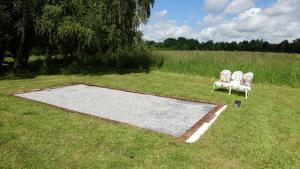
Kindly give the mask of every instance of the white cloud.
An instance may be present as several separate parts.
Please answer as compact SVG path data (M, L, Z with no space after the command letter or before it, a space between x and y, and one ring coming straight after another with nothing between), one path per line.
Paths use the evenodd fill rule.
M226 7L225 12L228 13L240 13L245 11L249 9L254 7L255 5L254 0L234 0Z
M299 29L300 23L300 19L294 15L299 15L298 11L300 11L300 1L296 0L278 0L275 4L269 7L264 9L256 8L252 8L246 11L241 13L236 17L232 19L216 25L208 27L201 31L199 39L204 40L208 40L207 37L213 37L213 40L218 41L235 41L248 40L257 38L261 38L273 42L279 42L285 39L291 40L300 37L300 33Z
M213 40L216 41L238 41L255 39L257 38L267 40L271 42L279 42L285 39L292 40L300 37L300 0L278 0L270 6L265 8L251 8L236 15L232 18L226 18L224 12L219 15L215 15L209 13L198 23L199 27L195 28L189 26L185 24L181 25L174 20L167 20L163 18L167 15L167 13L161 16L163 17L152 24L142 27L146 39L150 39L160 41L170 37L175 37L183 36L189 38L195 38L201 41Z
M157 19L158 17L157 22L153 24L143 25L139 29L144 32L144 38L148 40L151 40L162 41L167 38L173 38L184 37L197 38L194 34L192 28L187 25L178 25L176 21L177 20L166 20L165 17L167 13L168 12L161 11L156 13Z
M300 16L299 5L300 7L300 0L278 0L278 2L273 5L272 6L265 9L265 12L266 14L271 16L286 15L293 13L296 15Z
M204 3L204 9L208 12L212 13L220 11L225 8L227 4L228 4L230 0L205 0Z
M167 15L168 11L166 9L155 13L155 16L160 19L161 18L163 18Z
M210 13L208 15L203 17L202 22L208 24L217 24L222 22L225 21L225 17L221 15L217 15L215 16Z

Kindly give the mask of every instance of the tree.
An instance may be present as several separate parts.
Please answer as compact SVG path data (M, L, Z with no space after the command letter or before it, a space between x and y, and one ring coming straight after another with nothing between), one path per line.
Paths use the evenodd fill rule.
M147 44L148 48L153 48L151 49L155 48L153 49L159 49L163 48L163 43L161 42L150 41L146 41L146 46Z
M295 39L291 45L292 45L292 51L295 53L300 53L300 39L296 39L296 41Z
M166 39L163 43L163 45L159 48L164 48L176 50L207 50L212 51L212 50L235 51L246 51L269 52L281 52L300 53L300 39L296 39L292 42L290 43L289 41L285 40L278 44L269 43L268 41L264 41L263 39L254 39L250 41L245 40L237 43L238 42L214 42L211 40L204 42L199 43L199 41L194 39L189 39L182 37L177 38L179 39L170 38ZM157 42L153 41L149 41L148 43L151 47L155 45L159 46Z
M270 43L266 41L265 40L262 44L262 51L267 52L267 51L271 51L270 47Z
M207 50L214 50L215 48L214 41L210 40L208 41L207 41L205 45Z
M81 52L87 50L106 52L109 51L116 51L120 48L131 45L134 40L136 30L139 25L146 22L150 15L150 9L154 2L153 0L131 0L127 1L115 0L90 0L86 1L74 0L65 0L57 2L54 4L49 4L44 7L44 11L38 23L38 29L41 35L46 35L51 38L51 43L61 47L60 48L67 54L73 54L73 48L78 50L74 52Z
M173 38L169 38L163 41L163 46L166 48L171 48L175 46L177 42L177 40Z
M280 45L280 52L289 52L290 50L289 49L290 45L288 40L286 40L282 41L279 45Z
M18 52L15 61L14 65L14 69L16 69L23 66L26 66L28 61L30 51L31 51L33 43L34 31L34 25L33 27L34 21L34 3L30 0L26 0L22 1L18 1L16 3L20 5L18 6L21 10L22 11L21 13L22 17L20 18L21 26L20 25L21 34Z
M11 30L12 30L12 14L11 12L13 7L13 3L10 1L1 1L0 6L0 45L0 73L2 70L2 66L4 58L5 52L6 47L8 42L12 39L13 33Z
M30 52L33 47L37 47L44 48L50 55L54 52L60 52L66 56L74 56L83 53L94 54L98 52L115 52L122 48L132 46L138 35L136 32L140 24L146 23L150 15L150 10L154 3L154 0L88 0L84 1L80 0L14 0L10 1L1 1L0 7L5 6L5 10L1 10L1 20L15 11L17 11L17 16L12 22L12 26L17 28L12 34L16 36L18 40L17 54L14 65L15 69L26 66ZM0 34L10 34L3 23ZM8 3L12 8L6 8ZM6 46L4 51L8 49ZM0 43L5 43L1 41Z
M1 45L2 47L2 52L7 50L11 52L15 58L15 62L14 67L17 68L27 63L30 50L31 50L34 37L34 16L38 14L42 4L42 0L14 0L10 1L1 1L0 6L1 8L1 21L5 21L0 26L2 37L0 41L1 44L5 43L5 45ZM7 18L3 20L2 18Z
M197 50L199 47L199 41L194 39L189 39L186 41L187 49L188 50Z

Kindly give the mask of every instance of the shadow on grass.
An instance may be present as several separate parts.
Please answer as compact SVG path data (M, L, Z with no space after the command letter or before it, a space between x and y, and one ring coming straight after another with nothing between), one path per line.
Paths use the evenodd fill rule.
M231 95L238 96L243 96L244 98L245 94L244 92L240 92L235 90L232 90L231 93ZM227 89L221 88L217 88L219 89L215 89L214 92L226 93L229 94L229 90Z
M28 65L25 70L19 70L18 72L14 72L11 64L4 65L2 69L2 74L0 74L0 80L11 80L30 79L40 75L74 75L78 74L83 75L92 75L99 76L103 75L114 74L123 75L133 73L149 73L150 69L145 70L141 69L120 69L107 66L99 64L91 64L87 65L78 63L73 63L63 59L59 59L43 60L39 59L31 62Z

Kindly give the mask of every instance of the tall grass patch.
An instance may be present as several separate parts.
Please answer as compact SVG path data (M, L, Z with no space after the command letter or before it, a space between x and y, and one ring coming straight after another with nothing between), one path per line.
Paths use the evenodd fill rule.
M156 65L156 68L164 71L188 74L196 74L202 76L206 76L218 78L219 74L221 70L228 69L232 71L239 70L246 72L252 72L256 75L254 79L256 83L282 84L287 85L295 85L300 83L300 58L295 54L268 53L256 52L236 52L214 51L154 51L152 55L156 60L159 59L161 60L160 65Z

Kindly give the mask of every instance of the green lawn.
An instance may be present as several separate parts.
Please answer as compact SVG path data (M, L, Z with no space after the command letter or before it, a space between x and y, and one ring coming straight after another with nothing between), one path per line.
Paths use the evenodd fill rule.
M253 91L247 101L242 94L235 93L230 96L224 91L211 92L213 79L192 75L184 75L155 71L148 73L134 73L120 74L112 72L106 74L82 75L68 75L38 76L28 79L0 79L0 168L133 168L260 168L300 168L300 88L296 88L271 85L254 84ZM100 85L169 96L177 96L194 99L210 101L229 104L229 108L223 112L216 122L203 136L199 141L193 144L187 144L167 135L150 132L146 130L125 125L111 123L92 117L69 112L7 95L14 92L82 82ZM236 99L242 100L242 106L238 109L232 107L232 103Z

